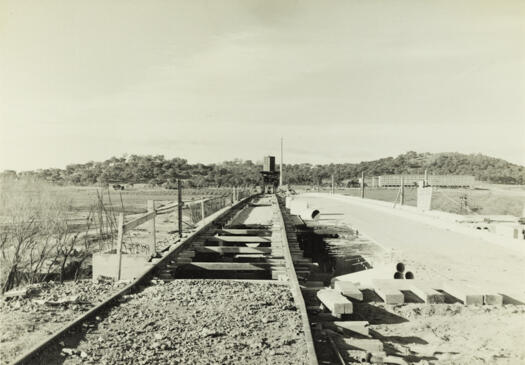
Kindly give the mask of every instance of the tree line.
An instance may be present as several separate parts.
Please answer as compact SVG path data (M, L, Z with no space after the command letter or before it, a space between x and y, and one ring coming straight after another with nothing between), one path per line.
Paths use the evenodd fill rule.
M167 187L174 186L177 179L183 179L186 186L191 187L252 186L259 184L262 163L238 159L216 164L189 164L186 159L178 158L167 159L162 155L131 156L114 157L102 162L90 162L83 164L72 164L63 169L54 168L20 172L9 170L0 173L0 177L8 178L33 177L57 184L68 185L86 185L120 183L142 183ZM396 157L389 157L371 161L356 163L314 165L305 163L299 164L285 164L285 182L294 185L321 185L328 182L333 174L337 185L354 184L363 171L367 177L390 174L420 174L427 170L433 174L474 175L478 180L492 183L513 184L525 184L525 167L500 159L478 154L444 153L419 153L411 151Z

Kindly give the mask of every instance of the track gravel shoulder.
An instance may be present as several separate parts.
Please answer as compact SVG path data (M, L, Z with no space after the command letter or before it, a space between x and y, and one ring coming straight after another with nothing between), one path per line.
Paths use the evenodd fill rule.
M35 284L28 286L30 295L25 298L0 299L0 364L9 363L24 352L82 314L100 303L110 295L126 286L125 282L116 283L108 282L94 283L90 280L82 280L75 282L64 282L63 284L54 282L47 282Z
M53 364L149 364L302 364L307 362L306 344L300 316L288 287L279 284L213 280L176 280L168 283L153 285L136 294L125 296L124 301L90 324L86 334L67 337L56 349L45 354L39 359L40 363Z

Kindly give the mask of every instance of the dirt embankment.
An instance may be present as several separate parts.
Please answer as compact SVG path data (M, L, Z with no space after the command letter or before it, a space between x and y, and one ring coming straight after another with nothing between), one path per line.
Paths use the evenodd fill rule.
M353 320L364 320L370 322L370 335L381 341L387 354L398 357L411 364L455 364L459 365L476 364L525 364L525 305L515 304L505 304L501 306L487 305L479 306L463 304L447 295L445 304L426 304L409 292L405 292L405 305L387 305L379 297L369 290L365 294L365 302L355 302ZM347 274L361 270L355 258L371 263L376 267L389 264L393 269L395 262L401 262L421 280L464 282L453 278L464 273L474 277L479 268L474 263L474 259L460 261L450 260L450 265L435 265L437 258L425 250L424 241L414 249L420 253L421 260L413 258L412 251L402 251L395 248L386 249L369 240L345 235L345 224L341 222L333 228L341 233L339 238L326 239L327 250L335 261L334 273ZM511 288L520 286L520 276L507 273L509 261L500 260L495 263L500 265L501 275L507 279ZM466 255L475 255L476 260L484 260L486 271L495 255L487 256L472 250L461 254ZM440 246L440 255L446 255L445 243ZM310 298L311 305L320 304L314 299ZM482 280L470 280L474 284L480 284ZM458 246L460 252L466 248ZM500 286L503 293L505 286Z
M373 323L370 327L383 342L386 350L402 356L411 363L420 363L424 360L429 364L525 364L525 306L505 305L501 307L493 306L466 306L462 304L421 304L413 303L397 306L376 303L376 315L371 315L368 320ZM390 315L382 317L383 310Z

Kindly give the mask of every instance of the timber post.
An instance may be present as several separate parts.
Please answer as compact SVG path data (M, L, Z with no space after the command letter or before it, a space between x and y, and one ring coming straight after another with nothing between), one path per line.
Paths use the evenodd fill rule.
M181 180L179 179L177 180L178 200L178 226L179 238L182 238L182 206L183 208L182 196L181 185L182 187Z
M365 177L364 172L362 172L361 177L361 198L364 198L365 196Z
M405 195L404 182L404 178L402 175L401 180L401 188L400 186L401 192L400 204L403 205L404 205L405 201Z
M156 221L155 223L156 218L155 217L156 213L155 214L151 220L152 239L151 240L149 249L149 253L151 257L155 257L156 255ZM155 201L153 200L148 200L147 203L147 211L150 212L155 212Z
M117 280L120 280L121 276L122 256L123 235L124 233L123 227L124 225L124 214L122 211L119 215L118 220L118 226L117 247L118 263L117 276Z

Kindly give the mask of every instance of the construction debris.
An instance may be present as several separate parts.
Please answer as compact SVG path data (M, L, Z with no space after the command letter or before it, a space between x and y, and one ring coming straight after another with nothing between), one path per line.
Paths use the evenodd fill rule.
M29 289L26 287L22 288L19 288L8 291L3 294L3 297L6 298L22 298L26 297L29 293Z

